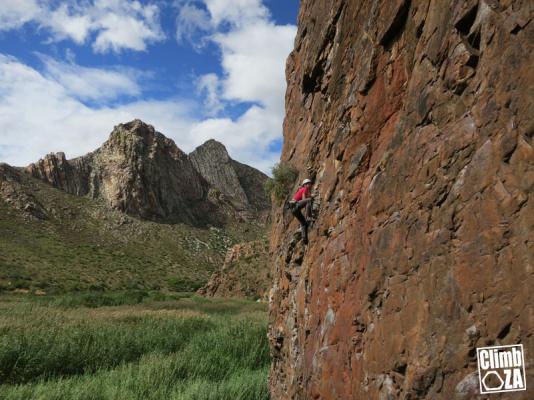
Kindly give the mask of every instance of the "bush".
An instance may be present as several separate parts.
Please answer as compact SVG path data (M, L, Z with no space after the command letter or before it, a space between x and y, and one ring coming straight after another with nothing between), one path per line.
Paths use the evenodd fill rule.
M105 292L95 291L79 293L72 293L50 298L42 301L48 301L50 305L65 308L73 308L82 307L95 308L107 306L133 305L141 303L145 298L149 296L149 292L138 290L125 290L127 291L103 293Z
M275 165L272 169L273 178L266 181L265 185L265 189L268 195L274 196L276 201L281 202L288 196L294 184L298 177L298 170L288 163L280 162Z
M168 289L177 292L194 292L203 286L205 282L199 281L200 280L191 279L184 277L181 278L177 277L172 277L168 279Z

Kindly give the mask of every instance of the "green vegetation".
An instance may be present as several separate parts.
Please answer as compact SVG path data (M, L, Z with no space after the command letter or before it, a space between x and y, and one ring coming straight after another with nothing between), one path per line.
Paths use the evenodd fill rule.
M266 308L264 304L241 300L210 300L188 294L165 295L151 292L124 292L108 294L94 292L89 294L58 296L3 295L0 299L0 383L0 400L27 399L155 399L219 399L268 399L267 373L270 360L266 338ZM101 306L113 299L119 306Z
M190 293L206 283L212 272L221 267L228 248L238 242L265 237L265 226L252 222L230 222L222 228L213 227L197 228L182 224L168 224L143 221L112 210L95 200L70 195L23 174L13 174L14 178L0 182L0 345L0 400L27 399L51 400L180 399L186 400L221 399L268 399L267 374L270 361L266 337L267 317L265 304L242 300L207 299Z
M269 242L266 240L254 242L255 251L251 254L240 258L226 265L224 269L224 273L219 277L219 284L217 288L217 295L226 297L237 296L255 300L265 296L267 294L272 282L271 269L271 259L269 255Z
M36 180L23 176L24 182L23 188L34 194L35 199L45 211L45 218L34 217L15 208L0 199L0 291L44 291L48 293L75 292L91 290L153 290L194 291L208 280L211 274L221 266L227 249L235 243L260 237L264 234L265 228L250 224L236 224L223 229L215 228L200 229L181 224L161 224L139 220L111 210L91 199L70 195Z
M186 296L190 296L190 293L177 293L167 294L160 292L152 292L144 291L129 290L117 292L96 292L68 293L57 296L36 297L33 302L36 302L61 308L75 308L79 307L96 308L106 306L135 305L142 303L147 303L155 301L177 300Z
M265 189L268 194L274 197L276 201L281 202L288 196L294 184L298 177L298 170L288 163L280 162L275 165L272 169L273 178L266 181L265 185Z
M177 277L171 277L168 281L168 285L169 289L179 292L182 292L190 290L196 291L206 283L203 281Z

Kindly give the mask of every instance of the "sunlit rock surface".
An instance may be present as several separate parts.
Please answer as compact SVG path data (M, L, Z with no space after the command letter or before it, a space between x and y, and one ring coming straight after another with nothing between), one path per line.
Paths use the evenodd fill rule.
M291 163L301 171L300 179L311 175L321 195L321 208L310 234L307 250L301 242L289 246L298 222L280 208L274 209L272 239L274 286L271 293L269 334L273 359L270 380L272 399L477 399L476 346L523 343L527 360L527 391L515 393L513 399L534 399L533 355L534 181L534 40L533 3L529 1L408 1L302 0L295 48L287 63L288 84L282 160Z

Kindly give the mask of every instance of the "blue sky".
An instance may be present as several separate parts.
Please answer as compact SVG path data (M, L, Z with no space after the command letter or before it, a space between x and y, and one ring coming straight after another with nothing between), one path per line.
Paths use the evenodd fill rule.
M106 140L114 125L135 118L141 118L172 139L187 153L211 137L224 142L233 158L267 171L279 157L281 143L285 84L285 59L293 47L299 0L158 0L136 1L114 0L2 0L0 11L0 160L15 165L25 165L52 151L64 151L71 158L93 150Z

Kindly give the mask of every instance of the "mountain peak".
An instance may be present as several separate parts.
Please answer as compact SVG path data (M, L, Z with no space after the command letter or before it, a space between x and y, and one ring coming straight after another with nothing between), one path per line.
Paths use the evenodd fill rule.
M157 134L157 133L153 126L144 122L139 119L135 119L129 122L116 125L110 135L108 142L114 143L119 142L124 142L142 140L145 142L152 142Z
M263 183L268 177L256 169L240 163L234 160L230 157L226 148L223 144L211 138L188 155L195 168L203 177L208 183L217 189L238 209L247 209L252 208L258 210L268 208L270 204L269 200L263 189Z
M226 147L220 142L212 138L208 140L202 145L200 147L206 146L207 147L217 147L224 148L226 151Z
M114 132L116 129L126 131L141 135L149 133L153 133L156 131L152 125L148 124L143 121L139 119L135 119L125 123L121 123L114 127Z
M224 144L214 139L209 139L201 145L195 148L195 149L190 155L201 152L204 153L209 153L213 155L217 155L225 157L229 159L228 152Z
M210 139L190 153L189 157L197 171L202 175L205 180L227 197L236 208L241 209L245 209L249 204L247 197L243 188L240 184L237 174L232 164L232 160L223 144L213 139Z
M26 168L26 172L72 194L103 199L113 208L144 219L189 223L194 225L217 224L228 216L256 210L260 211L268 208L268 202L257 203L256 197L248 195L251 190L266 198L262 190L255 188L261 186L266 178L260 172L248 167L256 172L251 180L229 156L225 146L216 140L209 140L189 155L180 150L173 141L155 130L153 126L136 119L115 126L108 139L101 147L88 155L67 161L63 153L50 154Z

